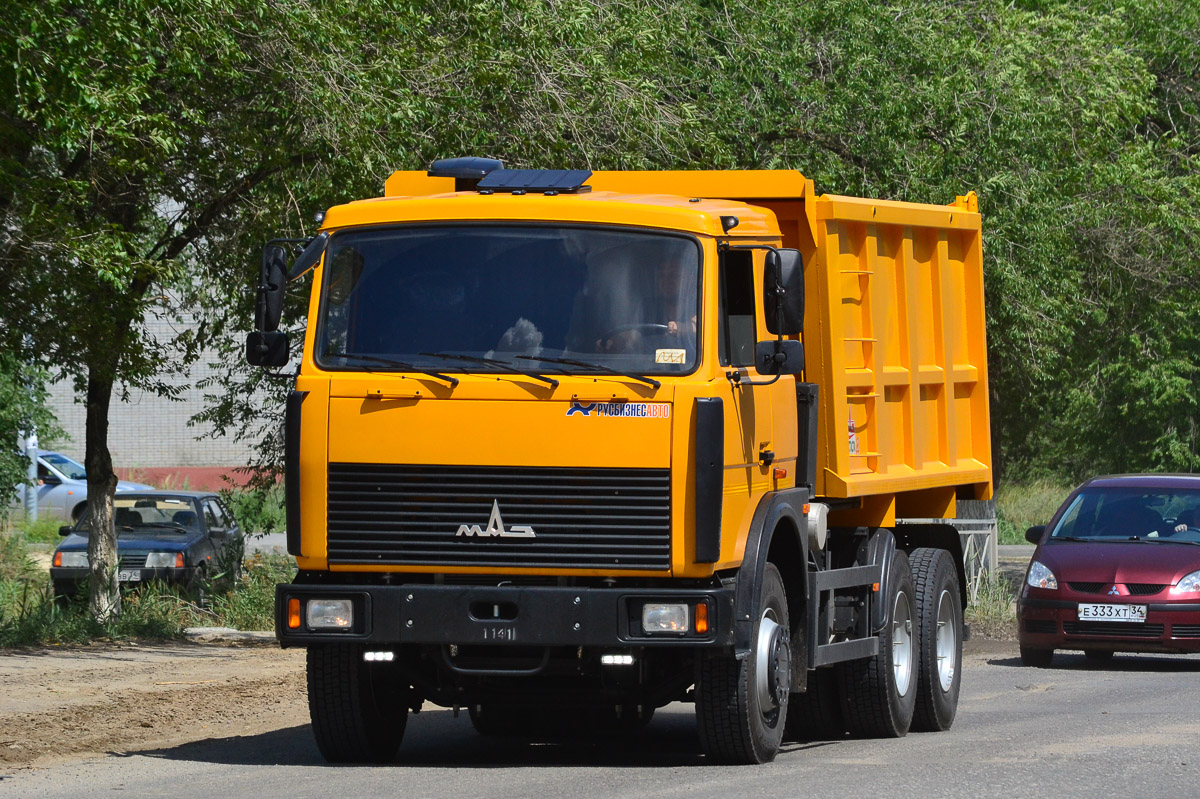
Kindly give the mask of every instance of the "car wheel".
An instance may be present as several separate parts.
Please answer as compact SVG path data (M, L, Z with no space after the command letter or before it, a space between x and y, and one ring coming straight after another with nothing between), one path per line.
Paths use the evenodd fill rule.
M71 518L73 523L77 523L86 509L86 502L81 502L74 507L71 512Z
M1054 649L1037 649L1024 646L1019 647L1021 661L1023 665L1031 667L1045 668L1051 665L1054 653Z
M701 748L712 762L730 764L753 764L773 761L782 741L790 693L791 659L790 627L784 583L776 566L768 562L764 571L758 611L759 616L749 656L739 660L732 652L702 658L698 664L696 691L696 711Z
M904 737L911 725L918 695L917 680L918 654L920 642L914 589L907 555L902 551L896 551L891 561L889 577L890 595L886 604L887 618L879 637L879 653L869 659L846 662L840 665L839 672L841 678L846 720L851 733L860 737Z
M55 600L58 604L63 605L68 603L79 597L81 585L80 581L70 580L53 580L53 592Z
M367 663L363 659L363 647L351 644L311 645L307 651L307 682L309 709L315 739L322 756L330 763L351 763L355 762L386 763L393 759L402 740L407 722L409 686L400 678L399 664L386 662Z
M918 693L912 728L919 731L944 731L951 727L956 713L961 679L963 617L958 576L952 557L946 550L931 548L918 548L910 555L910 564L916 593L919 648Z
M1115 653L1110 650L1096 650L1084 650L1084 654L1086 659L1092 662L1098 663L1102 663L1111 661Z

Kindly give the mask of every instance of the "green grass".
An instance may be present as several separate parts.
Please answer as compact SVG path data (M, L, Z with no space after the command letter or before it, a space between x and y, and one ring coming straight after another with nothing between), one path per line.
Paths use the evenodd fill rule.
M981 582L975 600L966 609L965 620L971 627L972 635L977 637L1003 640L1015 638L1016 627L1015 608L1016 591L1014 586L1006 579L996 574L991 574Z
M202 608L183 587L152 582L123 592L121 616L103 625L88 616L85 595L69 602L55 602L47 570L38 568L28 556L27 542L21 536L0 534L0 646L80 643L120 639L168 640L181 638L187 626L227 626L242 630L273 630L274 585L292 578L295 568L289 556L254 556L246 560L241 578L231 585L227 574L215 574L208 586L208 602Z
M1047 480L1037 480L1028 484L1005 483L996 492L996 502L1000 544L1026 544L1024 533L1029 527L1047 523L1074 486Z
M286 520L284 501L284 493L282 484L276 484L267 489L249 489L223 490L221 493L241 527L247 533L269 533L284 529Z

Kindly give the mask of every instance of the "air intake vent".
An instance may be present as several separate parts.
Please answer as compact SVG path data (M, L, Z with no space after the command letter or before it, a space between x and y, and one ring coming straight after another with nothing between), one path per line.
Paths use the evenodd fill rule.
M330 463L329 468L328 511L328 559L331 564L375 564L666 571L670 565L670 475L667 469L464 467ZM509 535L488 535L502 529ZM457 534L464 525L471 534Z

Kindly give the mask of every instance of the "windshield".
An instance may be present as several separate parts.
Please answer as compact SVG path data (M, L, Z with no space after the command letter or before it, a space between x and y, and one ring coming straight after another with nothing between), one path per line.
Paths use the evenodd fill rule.
M1200 542L1200 491L1107 488L1103 489L1087 489L1077 496L1053 530L1050 539L1079 540L1178 542Z
M114 498L114 519L118 535L139 532L191 533L200 531L199 520L192 501L185 497L158 497L154 498L118 496ZM86 535L90 528L90 523L85 513L74 528Z
M46 453L41 456L44 461L52 466L69 479L74 480L86 480L86 474L84 466L60 454L54 453Z
M502 372L513 368L544 373L586 372L598 367L640 374L689 372L696 366L700 251L695 239L669 235L606 229L471 225L380 229L342 232L333 237L327 252L317 360L323 367L379 371L407 366L440 372ZM538 358L569 358L583 364L552 363Z

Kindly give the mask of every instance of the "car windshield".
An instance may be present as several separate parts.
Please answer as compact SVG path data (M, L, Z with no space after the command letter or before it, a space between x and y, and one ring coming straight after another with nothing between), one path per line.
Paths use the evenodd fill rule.
M1156 543L1179 542L1200 543L1200 491L1150 489L1140 488L1087 488L1077 495L1051 533L1051 539L1150 542Z
M199 518L190 499L182 497L158 497L152 498L129 496L114 497L114 519L118 537L124 534L158 532L177 534L199 532ZM77 524L75 529L86 535L91 525L86 514Z
M694 239L673 235L609 229L478 225L470 226L420 226L340 232L333 237L327 250L317 361L326 368L372 371L417 369L440 372L511 372L515 369L542 374L612 370L636 374L677 374L691 371L697 362L700 250Z
M58 453L45 453L41 456L44 461L52 466L71 480L86 480L86 474L84 466Z

